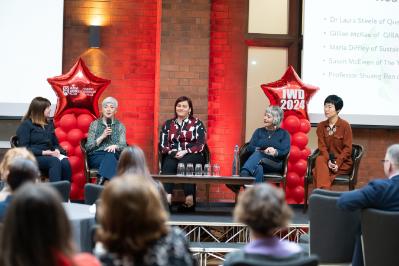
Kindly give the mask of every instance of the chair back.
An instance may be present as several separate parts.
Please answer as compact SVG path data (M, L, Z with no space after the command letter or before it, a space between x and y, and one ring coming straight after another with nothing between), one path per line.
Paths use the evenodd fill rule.
M49 182L45 183L47 184L54 188L56 190L57 190L61 197L63 201L64 202L68 202L71 189L71 185L69 181L62 180L64 181Z
M93 169L95 168L90 169L88 162L88 154L86 149L85 146L87 142L87 138L82 138L80 142L80 145L84 161L84 173L86 178L86 182L90 182L90 180L92 177L96 178L98 173L98 169Z
M364 263L368 266L378 266L382 265L387 266L394 266L399 265L399 253L397 249L399 245L399 212L393 212L374 209L364 209L361 213L362 242L363 248Z
M86 183L84 187L84 200L85 204L91 205L95 203L100 196L104 188L104 186L99 185L90 183Z
M11 136L10 140L10 144L11 148L14 148L19 146L18 139L19 138L15 135Z
M362 145L354 144L352 144L352 155L353 167L352 171L350 175L350 181L353 185L353 189L352 187L353 190L357 182L357 177L361 159L362 159L364 153L364 149Z
M158 148L158 164L159 174L162 174L162 167L163 161L166 156L166 154L163 154L161 151L161 147L159 143ZM206 144L205 143L202 153L204 157L205 161L206 164L210 163L210 150L208 145Z
M338 209L336 205L338 198L341 193L336 193L336 195L325 195L324 190L319 193L312 193L309 200L309 220L310 242L310 253L318 256L320 263L351 263L355 245L356 237L360 229L360 211L349 212Z

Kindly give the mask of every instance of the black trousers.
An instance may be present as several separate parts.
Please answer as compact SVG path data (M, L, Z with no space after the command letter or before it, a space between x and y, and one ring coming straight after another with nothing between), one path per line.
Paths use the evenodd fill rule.
M177 172L177 167L178 163L185 163L183 164L192 163L195 167L195 164L203 164L205 163L205 159L202 153L189 153L179 160L169 155L168 155L163 159L162 168L162 174L176 174ZM193 195L194 196L195 195L196 185L192 184L183 184L183 188L185 196ZM165 190L168 194L172 194L175 184L173 183L165 183L164 186Z

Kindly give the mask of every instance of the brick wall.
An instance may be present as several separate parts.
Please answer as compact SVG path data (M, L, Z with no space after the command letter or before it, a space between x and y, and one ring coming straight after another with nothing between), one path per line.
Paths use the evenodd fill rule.
M63 72L68 71L78 58L82 57L91 71L98 76L110 79L111 84L101 97L100 101L107 96L115 96L119 102L119 108L117 116L125 125L127 129L127 141L131 144L136 144L143 148L150 163L153 161L153 150L154 144L152 136L154 132L154 112L157 113L157 109L154 104L157 91L158 78L160 11L161 0L92 1L76 0L65 0ZM101 49L88 49L88 25L91 19L100 15L103 20L103 26L101 30Z
M209 0L162 0L162 7L161 55L160 66L160 109L159 120L160 126L166 120L174 116L174 101L180 96L185 95L191 98L193 102L194 115L200 118L206 125L207 121L209 57L209 47L210 5Z
M212 161L221 165L221 173L224 175L231 175L231 171L233 155L233 151L235 144L241 145L244 139L245 111L247 49L244 38L247 31L248 1L213 0L211 8L211 31L210 54L209 92L208 103L208 142L212 155ZM223 186L213 186L211 191L213 200L233 199L233 194Z

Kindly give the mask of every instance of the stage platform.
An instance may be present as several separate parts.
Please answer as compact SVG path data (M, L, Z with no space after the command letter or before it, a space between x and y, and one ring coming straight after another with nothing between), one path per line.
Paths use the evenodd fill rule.
M248 227L243 224L234 222L232 215L234 203L212 204L209 208L202 205L197 206L196 212L190 213L183 213L171 212L169 224L174 226L178 226L184 230L190 242L190 248L198 260L200 265L216 265L221 264L226 254L241 248L250 240ZM302 205L298 206L292 206L294 212L294 216L290 225L286 228L279 230L275 235L282 239L286 239L297 243L301 245L304 251L308 252L308 240L309 222L307 214L304 215Z

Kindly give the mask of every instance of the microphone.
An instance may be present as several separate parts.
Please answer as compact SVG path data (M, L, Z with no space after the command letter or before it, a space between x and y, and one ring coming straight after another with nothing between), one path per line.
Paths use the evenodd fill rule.
M329 153L329 160L334 164L336 164L336 160L335 162L336 158L335 155L333 153Z
M106 121L107 127L111 127L112 123L112 119L111 118L107 118Z

